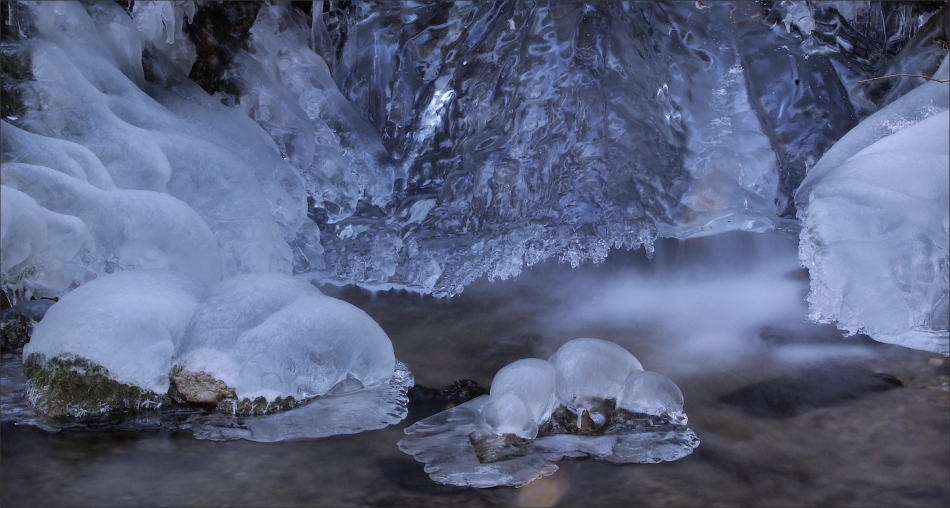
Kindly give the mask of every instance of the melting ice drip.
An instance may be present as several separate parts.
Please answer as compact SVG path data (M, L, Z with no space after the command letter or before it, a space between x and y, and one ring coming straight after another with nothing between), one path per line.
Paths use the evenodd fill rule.
M425 470L435 482L482 488L498 486L521 486L557 470L555 462L563 458L592 457L616 463L652 463L677 460L691 453L699 444L699 438L685 426L687 418L683 410L683 394L673 382L661 374L643 370L638 360L623 348L611 342L590 338L581 338L567 342L547 361L536 359L519 360L501 369L493 380L490 393L416 423L405 430L407 437L399 442L399 449L426 464Z

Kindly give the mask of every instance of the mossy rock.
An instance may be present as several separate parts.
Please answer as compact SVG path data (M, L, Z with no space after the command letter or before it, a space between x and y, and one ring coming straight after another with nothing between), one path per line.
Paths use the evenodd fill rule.
M4 352L15 351L23 347L30 340L35 322L32 320L23 316L14 315L12 319L0 322L0 349Z
M94 417L118 411L137 411L157 409L171 400L166 396L113 380L107 369L86 359L70 355L61 355L48 360L43 355L33 354L23 361L23 370L28 379L28 398L33 407L50 416L64 416L78 418Z

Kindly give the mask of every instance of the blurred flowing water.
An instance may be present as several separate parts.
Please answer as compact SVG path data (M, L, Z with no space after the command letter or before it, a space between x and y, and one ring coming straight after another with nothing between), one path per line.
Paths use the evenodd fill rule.
M571 267L543 262L510 281L477 280L458 298L442 299L394 290L372 293L353 286L322 289L359 306L376 319L392 339L397 356L408 364L420 385L439 388L464 377L488 387L495 372L509 362L526 357L548 358L563 342L583 335L612 340L632 351L647 369L665 373L682 388L691 425L702 441L695 453L673 463L621 466L581 459L560 462L558 472L521 488L465 489L434 484L418 463L395 448L404 428L437 409L412 401L406 422L377 431L298 442L268 443L198 441L185 432L111 430L106 432L67 430L51 434L34 427L2 424L3 487L0 500L5 505L270 505L293 506L346 505L609 505L784 504L945 506L950 496L950 458L949 363L939 355L877 343L863 336L844 338L833 327L808 324L802 299L808 281L796 264L795 243L782 234L731 233L698 239L659 241L652 261L641 252L614 252L602 266Z

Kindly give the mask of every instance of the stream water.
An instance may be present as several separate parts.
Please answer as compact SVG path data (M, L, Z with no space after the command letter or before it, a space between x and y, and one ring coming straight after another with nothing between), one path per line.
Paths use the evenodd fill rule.
M527 357L546 358L568 339L589 336L615 341L634 353L647 369L665 373L683 389L690 426L702 441L694 453L673 463L616 465L589 459L561 460L558 472L520 488L471 489L434 484L418 463L395 447L405 427L439 409L411 400L406 421L381 430L314 440L274 443L200 441L183 431L63 430L54 433L14 422L6 410L0 438L3 484L0 501L4 506L229 505L233 506L408 505L550 506L555 505L883 505L946 506L950 498L950 412L948 408L950 365L944 356L875 342L861 335L844 339L837 330L805 321L807 277L797 266L794 242L779 234L732 233L697 239L659 241L652 261L640 251L613 251L603 265L574 268L551 261L530 268L515 280L489 282L478 279L459 297L443 299L397 291L371 293L352 286L322 290L359 306L376 319L392 339L397 357L410 367L419 386L441 387L466 378L488 388L495 372L512 361ZM4 355L3 363L16 362L14 355Z

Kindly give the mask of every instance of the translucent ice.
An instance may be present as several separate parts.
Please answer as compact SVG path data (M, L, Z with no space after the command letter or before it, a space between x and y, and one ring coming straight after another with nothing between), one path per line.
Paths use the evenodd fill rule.
M217 413L189 420L181 427L192 432L196 438L221 441L239 439L261 442L270 442L303 439L311 439L341 434L349 434L382 428L402 421L407 415L407 391L415 382L403 363L397 361L395 370L388 382L341 395L330 395L316 398L291 410L269 415L240 417Z
M797 193L803 225L799 250L800 261L810 272L809 317L818 322L837 322L838 328L850 334L864 333L879 341L948 354L950 341L948 317L948 233L950 229L950 155L950 118L947 111L948 83L931 82L914 90L863 121L835 145L811 171Z
M555 366L557 391L560 402L566 406L578 410L583 409L592 410L595 399L617 399L620 395L625 381L631 373L643 370L639 361L625 349L612 342L591 338L578 338L570 341L561 346L549 360Z
M205 285L195 278L176 271L137 269L100 277L68 293L49 309L42 320L35 326L31 340L23 349L24 360L39 354L44 362L57 357L79 357L107 369L112 380L163 395L170 388L168 375L176 348L180 344L193 312L204 295Z
M417 422L405 430L407 437L398 443L399 449L425 463L425 470L435 482L482 488L502 485L519 487L558 469L554 462L564 458L591 457L617 463L651 463L676 460L689 454L700 443L695 434L687 428L681 392L671 380L657 373L643 371L630 353L615 344L595 339L576 339L565 344L555 355L559 364L558 368L543 360L529 359L516 361L500 370L493 381L491 393ZM598 411L603 411L591 426L589 417L582 426L585 415L574 406L555 408L554 392L561 393L566 386L574 389L585 376L596 380L580 387L588 391L579 400L589 403L599 400ZM617 382L604 373L627 372ZM616 400L616 408L603 404L608 399ZM562 376L559 369L571 371L572 376ZM528 416L532 413L543 416L534 421ZM595 393L596 385L604 391Z
M683 410L684 398L678 386L665 376L656 372L644 371L633 372L625 381L621 394L617 401L617 407L632 412L663 416L672 422L685 425L688 420Z
M176 364L191 372L204 372L234 388L238 399L263 397L270 403L278 397L292 397L298 401L325 394L347 378L353 378L366 386L380 385L392 377L395 366L392 345L385 333L373 319L352 305L324 295L309 283L281 274L247 274L226 279L212 288L207 298L198 309L179 350Z
M551 414L558 404L555 382L555 370L552 363L544 360L534 358L518 360L504 367L496 374L492 382L490 392L490 401L495 402L508 393L518 397L523 403L531 420L537 424L549 419Z
M529 415L524 403L518 396L511 393L506 393L494 398L482 408L482 414L485 420L498 435L513 434L521 438L532 439L536 437L538 432L538 424L533 421Z

